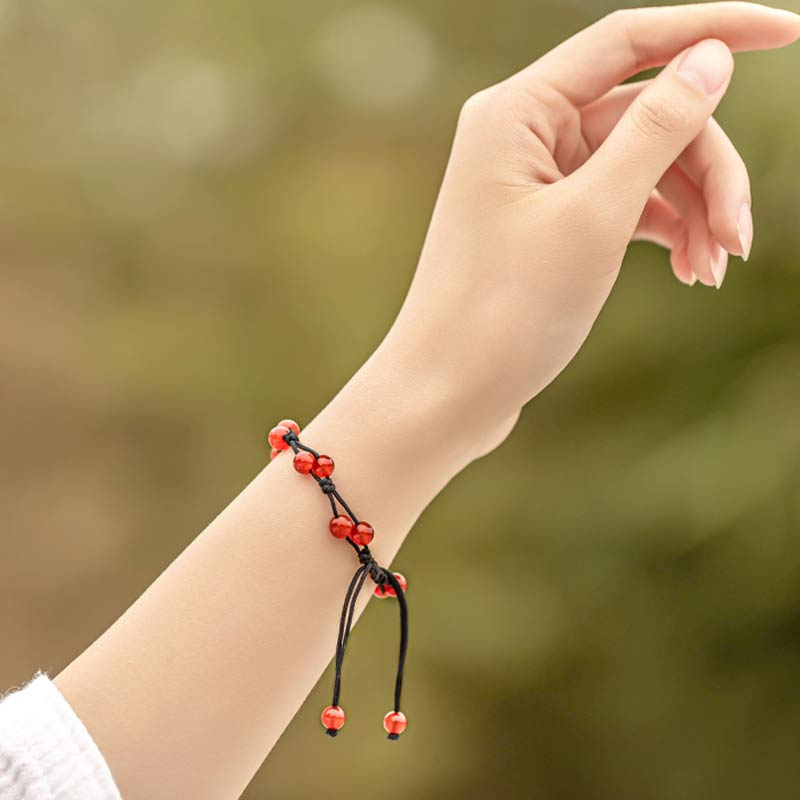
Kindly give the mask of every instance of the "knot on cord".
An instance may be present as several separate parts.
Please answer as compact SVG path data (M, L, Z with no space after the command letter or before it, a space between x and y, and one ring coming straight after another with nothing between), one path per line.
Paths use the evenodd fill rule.
M358 553L358 559L362 566L365 567L371 579L378 585L384 585L387 581L386 572L377 562L368 547L364 546Z
M321 490L324 494L329 495L336 493L336 488L334 483L330 477L325 477L318 480L318 485Z

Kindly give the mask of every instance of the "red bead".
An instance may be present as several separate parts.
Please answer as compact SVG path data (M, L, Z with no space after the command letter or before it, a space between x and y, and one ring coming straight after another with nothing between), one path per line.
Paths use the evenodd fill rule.
M277 425L286 427L295 433L298 437L300 433L300 428L297 422L290 419L281 420Z
M270 460L273 460L276 456L280 454L281 450L277 449L278 448L271 447L270 452Z
M329 456L321 454L317 459L316 463L313 468L313 473L320 478L325 478L330 476L334 470L334 460Z
M374 591L374 595L380 598L389 597L397 597L396 592L392 585L388 583L380 585L376 585ZM392 573L397 580L405 595L407 588L407 580L401 573Z
M397 736L405 731L407 727L407 721L406 717L402 712L396 711L390 711L384 716L383 724L386 731L392 736Z
M352 541L359 546L365 546L369 544L374 537L374 528L368 523L363 521L358 523L354 532L351 536Z
M331 534L336 538L343 539L352 535L355 525L351 519L344 515L340 515L331 519L329 523L329 529Z
M328 730L333 730L338 731L344 726L346 719L345 713L341 707L337 706L328 706L323 711L321 715L321 720L324 727Z
M308 475L312 470L315 464L315 459L313 455L305 451L300 451L294 455L293 464L295 470L301 474Z
M271 446L276 449L281 450L289 449L289 444L285 441L283 437L290 432L290 428L284 425L278 425L271 429L268 435L268 440Z

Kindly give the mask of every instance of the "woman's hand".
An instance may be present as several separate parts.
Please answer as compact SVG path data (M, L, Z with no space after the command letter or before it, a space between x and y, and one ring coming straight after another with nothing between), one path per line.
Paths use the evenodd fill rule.
M720 283L725 267L715 242L729 252L745 256L750 243L748 178L736 151L710 117L731 79L731 49L776 47L793 41L800 32L800 17L741 2L621 12L605 18L510 79L475 96L464 106L451 159L415 280L397 322L375 354L303 432L304 441L336 458L336 483L353 507L376 527L372 551L387 567L418 515L455 473L506 435L522 405L553 379L579 349L614 283L628 242L637 235L672 247L675 273L686 282ZM218 800L238 797L331 658L341 592L355 567L352 552L326 533L331 511L314 482L296 475L288 455L274 460L203 532L116 623L57 677L56 682L99 745L125 798ZM636 71L669 61L667 68L649 84L614 87Z
M457 388L465 419L492 432L484 450L499 442L513 426L521 406L548 384L571 360L587 336L614 283L629 241L645 238L671 249L672 270L682 283L721 286L729 253L747 259L751 243L750 188L746 168L730 140L711 116L729 84L734 63L730 51L775 48L790 44L800 35L800 16L750 3L724 2L616 11L563 43L518 74L471 97L462 108L451 156L415 279L388 341L411 347ZM619 86L621 82L646 68L667 64L655 79Z

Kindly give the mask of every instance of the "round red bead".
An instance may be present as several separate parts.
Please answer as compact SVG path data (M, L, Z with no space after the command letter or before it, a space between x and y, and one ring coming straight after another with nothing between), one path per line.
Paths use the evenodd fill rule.
M403 712L395 711L390 711L384 716L383 724L386 731L391 735L396 736L403 733L407 727L407 719Z
M344 726L346 719L345 713L341 707L337 706L328 706L323 711L321 715L321 720L324 727L328 730L339 730Z
M334 460L329 456L320 454L313 468L313 474L320 478L325 478L330 476L334 470Z
M355 527L355 525L349 517L344 515L339 515L331 519L329 523L329 529L331 534L336 538L343 539L351 535Z
M281 450L289 449L289 444L282 438L290 432L290 428L284 425L278 425L271 429L268 435L268 440L271 446L276 449Z
M351 536L352 541L359 546L365 546L369 544L374 537L374 528L368 523L363 521L358 523L354 532Z
M315 458L311 453L304 451L300 451L295 454L293 461L294 469L301 474L308 475L314 467L315 463Z
M376 585L374 591L374 595L380 598L389 597L397 597L396 592L393 586L388 583ZM401 573L393 573L404 593L407 591L407 580Z
M287 428L295 433L295 435L299 436L300 430L298 423L290 419L286 419L282 420L278 423L278 426L283 426Z
M269 456L271 461L273 459L278 455L279 455L281 451L277 448L271 447Z

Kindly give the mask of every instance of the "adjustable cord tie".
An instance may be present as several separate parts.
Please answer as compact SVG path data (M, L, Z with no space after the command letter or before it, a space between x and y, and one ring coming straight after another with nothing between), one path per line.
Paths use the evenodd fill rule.
M407 582L403 575L389 571L379 565L368 546L374 537L374 529L369 523L358 519L339 493L331 477L334 470L334 460L329 456L321 454L300 442L298 424L291 420L283 420L268 433L268 440L271 446L270 460L289 449L294 453L293 466L298 473L311 476L328 499L333 515L329 523L329 531L335 538L343 539L354 549L359 563L346 592L341 613L334 662L335 670L332 703L322 711L321 719L327 735L334 738L345 724L346 714L339 704L344 656L355 613L356 602L367 578L371 579L375 585L372 593L378 598L393 597L397 599L400 615L400 644L396 674L393 709L384 716L383 724L390 740L397 740L407 727L407 720L400 708L404 671L408 642L408 610L405 597Z
M319 487L324 494L330 495L336 492L336 487L332 480L328 477L319 480Z
M359 552L358 558L360 563L367 569L369 576L376 585L376 588L385 586L388 581L387 575L387 571L378 564L367 547L363 547Z

